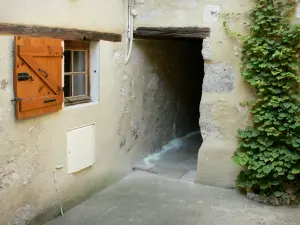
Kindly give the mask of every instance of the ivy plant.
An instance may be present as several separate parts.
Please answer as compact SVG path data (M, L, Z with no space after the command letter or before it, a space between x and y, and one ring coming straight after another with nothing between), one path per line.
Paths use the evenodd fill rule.
M292 0L255 0L255 6L249 14L251 23L249 36L235 35L243 41L241 65L243 78L252 85L256 93L256 99L252 101L250 110L253 120L253 125L245 129L239 130L238 135L240 142L238 148L233 157L235 163L243 167L237 178L237 186L248 193L258 195L262 201L274 204L296 204L300 202L300 104L299 85L300 79L298 71L300 52L300 25L291 23L290 17L295 7L296 2ZM225 22L225 30L230 30ZM232 30L229 34L235 34Z

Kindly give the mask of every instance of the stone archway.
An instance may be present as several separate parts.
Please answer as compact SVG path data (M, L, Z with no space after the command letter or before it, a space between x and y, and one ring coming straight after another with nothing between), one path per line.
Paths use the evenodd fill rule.
M236 131L246 123L249 119L248 111L236 103L244 96L234 95L236 84L237 74L233 66L224 62L218 62L214 61L212 47L210 42L210 38L206 38L203 42L202 54L204 59L205 74L203 82L203 86L202 97L200 105L200 116L199 123L203 139L203 143L199 151L198 157L197 182L208 185L229 188L233 188L239 168L235 166L231 159L233 152L237 149Z
M146 27L138 27L134 32L134 37L136 41L140 39L144 40L157 41L155 40L163 41L167 40L168 41L184 41L192 43L194 41L201 41L200 51L199 53L201 56L201 50L206 60L209 56L210 52L207 48L208 46L207 41L210 34L210 28L186 27L150 27L152 28ZM209 121L199 123L205 127L201 130L205 135L210 128L205 124L209 125ZM206 79L205 87L209 92L209 85L210 81ZM201 81L200 88L202 96L202 79ZM198 124L199 118L199 114L198 114L196 123ZM200 95L200 99L197 104L197 108L199 107L199 103L201 99ZM205 109L202 113L205 115ZM205 47L202 47L204 43ZM197 126L199 130L199 125L197 125ZM200 62L203 64L203 61ZM203 105L206 107L206 104ZM193 57L191 54L191 58ZM204 70L203 73L204 76ZM199 175L199 170L198 173Z

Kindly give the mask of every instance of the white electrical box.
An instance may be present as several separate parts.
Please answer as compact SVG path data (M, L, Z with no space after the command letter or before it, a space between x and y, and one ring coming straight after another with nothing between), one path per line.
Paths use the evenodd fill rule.
M93 165L95 162L95 123L90 125L84 126L74 129L68 131L67 136L67 147L68 173L70 174L78 172Z

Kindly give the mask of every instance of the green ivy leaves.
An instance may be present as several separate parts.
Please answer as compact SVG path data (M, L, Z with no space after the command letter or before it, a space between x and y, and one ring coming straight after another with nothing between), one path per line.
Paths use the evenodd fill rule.
M252 23L249 35L242 38L244 44L242 51L242 76L256 89L256 99L252 104L251 112L253 116L253 126L239 131L237 136L240 140L238 148L233 157L233 161L244 168L237 178L237 186L250 192L254 192L269 198L275 198L283 204L298 203L300 192L300 102L299 85L300 79L298 71L300 63L300 25L290 25L289 20L289 14L294 5L290 0L275 1L265 0L256 0L256 6L250 14ZM233 32L224 24L226 31L230 34L240 37Z

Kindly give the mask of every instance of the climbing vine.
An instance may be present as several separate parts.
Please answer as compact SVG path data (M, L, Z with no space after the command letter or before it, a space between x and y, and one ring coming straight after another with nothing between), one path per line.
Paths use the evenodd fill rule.
M299 86L300 78L298 72L300 53L300 25L292 24L290 18L297 2L293 0L255 0L255 6L249 15L250 19L250 33L246 36L242 36L231 31L227 23L224 23L225 30L241 39L243 43L242 52L242 77L252 85L256 93L256 98L252 101L250 110L253 120L253 125L245 129L239 130L238 135L240 142L238 148L233 157L233 161L243 168L237 178L237 186L247 192L248 197L255 196L261 201L275 205L300 203L300 104Z

